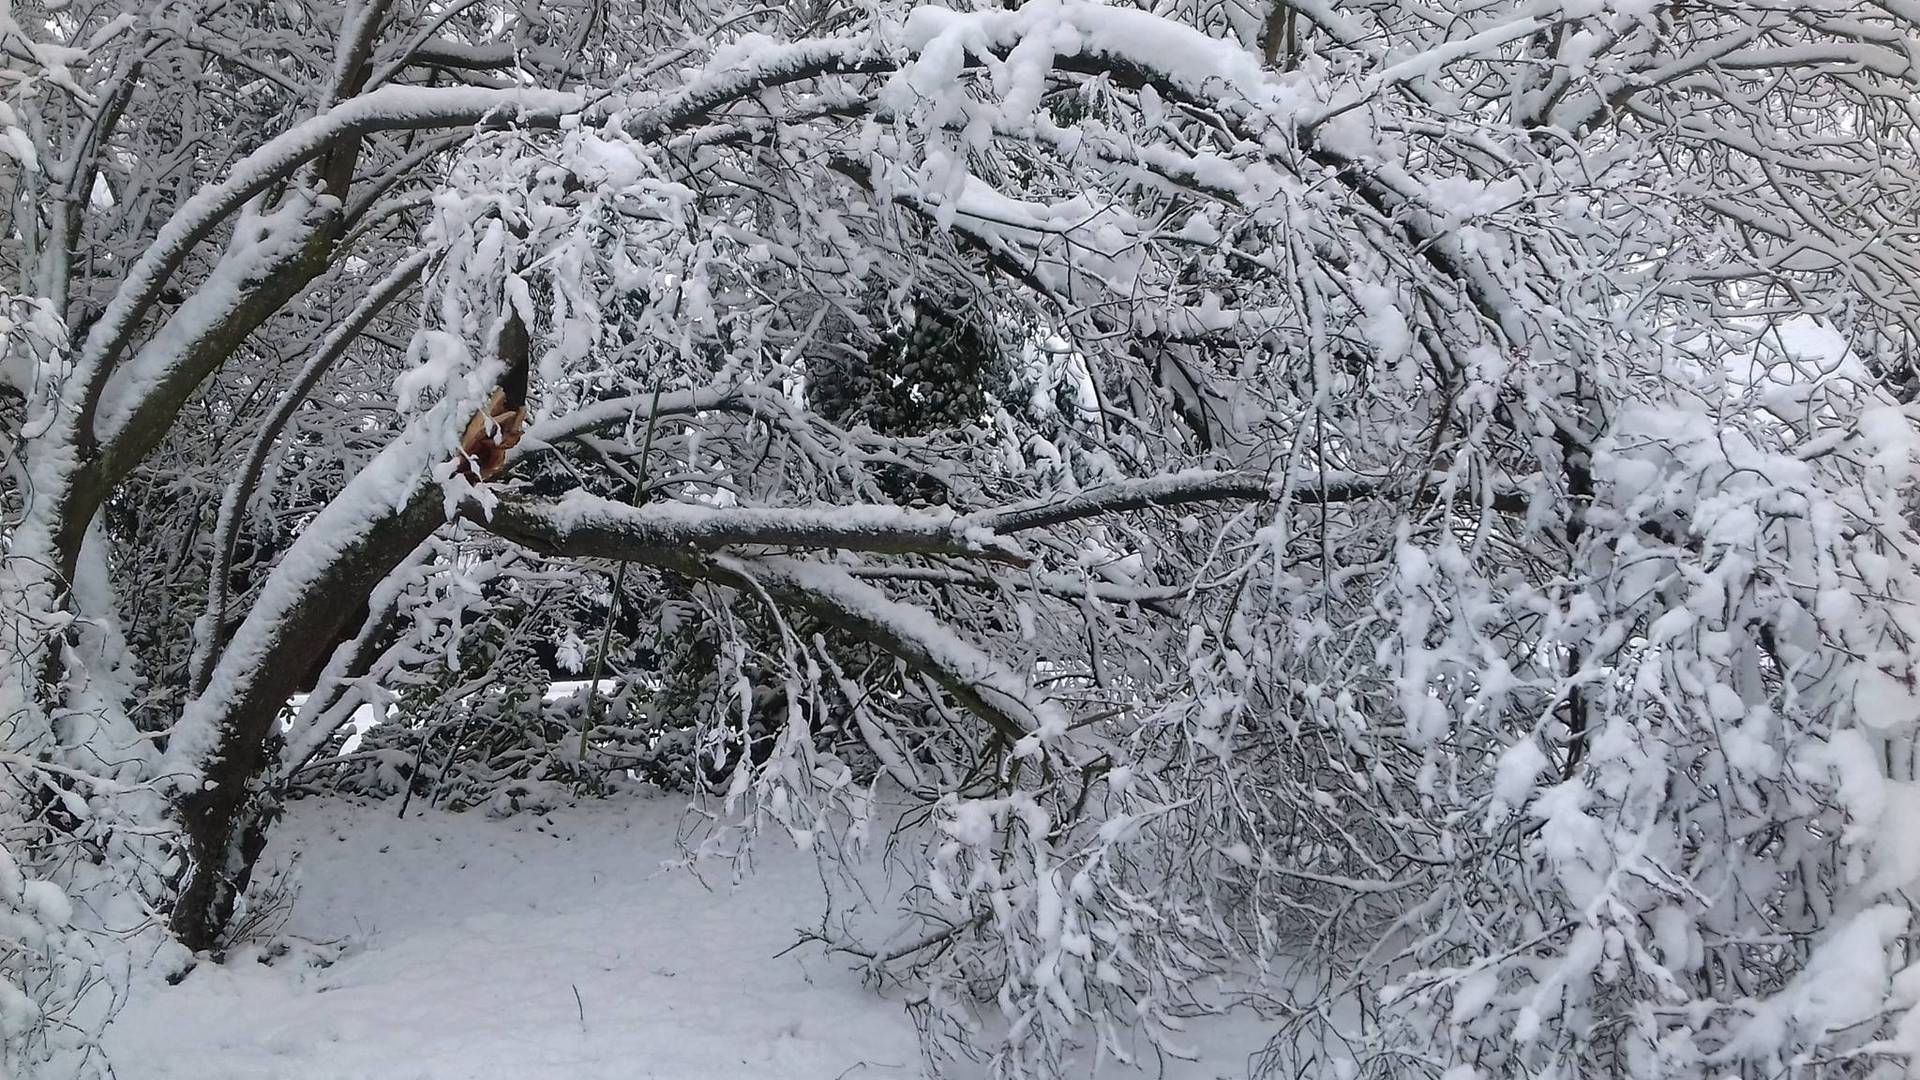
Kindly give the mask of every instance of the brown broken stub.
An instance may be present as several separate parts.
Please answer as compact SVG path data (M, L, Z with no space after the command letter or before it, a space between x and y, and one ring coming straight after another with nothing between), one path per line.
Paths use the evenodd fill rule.
M493 479L505 468L507 453L522 437L526 413L524 407L508 407L504 390L496 390L482 409L477 411L467 426L461 440L457 471L471 482L483 482Z

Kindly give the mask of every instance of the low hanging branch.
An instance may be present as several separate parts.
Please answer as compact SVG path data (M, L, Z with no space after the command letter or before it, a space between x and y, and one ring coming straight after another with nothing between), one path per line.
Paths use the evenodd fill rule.
M577 494L561 502L619 516L617 527L576 527L569 514L529 512L525 505L504 499L485 520L473 506L467 516L498 535L544 554L606 558L645 565L789 603L874 644L932 678L972 712L1011 741L1061 736L1069 726L1056 705L924 610L896 600L838 567L788 558L711 554L729 546L799 546L795 538L808 537L806 545L891 554L911 552L1010 559L1012 554L949 539L942 544L936 530L943 520L917 521L910 512L897 511L890 528L824 528L822 518L836 511L737 511L658 503L637 508Z
M636 507L575 490L558 500L537 500L505 495L489 511L470 503L465 515L495 534L547 555L645 561L647 552L711 551L744 546L842 550L878 554L943 555L1024 566L1032 559L1013 541L957 515L879 505L790 508L722 508L661 501Z

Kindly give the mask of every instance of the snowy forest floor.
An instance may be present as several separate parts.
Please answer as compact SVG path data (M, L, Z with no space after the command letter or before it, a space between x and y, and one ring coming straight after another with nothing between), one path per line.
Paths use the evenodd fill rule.
M201 964L179 986L141 983L108 1033L106 1049L121 1080L543 1080L747 1080L858 1080L923 1075L914 1031L898 995L864 987L847 958L795 945L800 928L820 925L824 893L814 861L772 835L764 838L752 873L735 887L724 864L701 874L665 869L687 815L681 799L618 799L501 820L413 808L397 821L396 806L311 799L294 803L273 844L272 862L296 857L298 892L276 937L330 943L341 955L327 967L284 957L270 966L238 954L225 965ZM1250 1019L1217 1021L1190 1032L1203 1060L1150 1065L1144 1074L1186 1080L1242 1076L1261 1035ZM1144 1075L1113 1066L1072 1076Z

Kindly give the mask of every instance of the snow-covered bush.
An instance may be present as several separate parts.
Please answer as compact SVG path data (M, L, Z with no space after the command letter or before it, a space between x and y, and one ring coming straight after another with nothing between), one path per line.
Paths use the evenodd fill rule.
M118 959L111 950L98 949L91 935L75 926L73 903L65 889L54 881L30 876L11 856L0 850L0 1073L9 1076L63 1076L88 1077L109 1075L97 1038L120 1001L110 977ZM18 847L21 830L15 827L8 839Z

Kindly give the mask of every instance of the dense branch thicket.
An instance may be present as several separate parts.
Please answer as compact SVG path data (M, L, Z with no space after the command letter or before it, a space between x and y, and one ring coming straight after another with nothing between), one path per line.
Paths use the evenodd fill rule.
M1909 885L1920 856L1897 828L1914 792L1913 354L1920 323L1912 7L1902 2L1088 3L727 5L719 2L99 2L0 9L0 377L5 861L0 1029L13 1063L97 1067L87 1048L114 999L100 929L216 950L288 791L319 785L500 809L647 780L721 794L726 852L765 825L828 855L907 803L929 824L899 937L844 946L911 983L932 1063L978 1053L999 1077L1056 1076L1073 1053L1125 1059L1182 1050L1179 1018L1225 976L1276 1020L1261 1070L1287 1076L1867 1074L1900 1067L1910 1046ZM392 720L345 746L350 719L371 710Z

